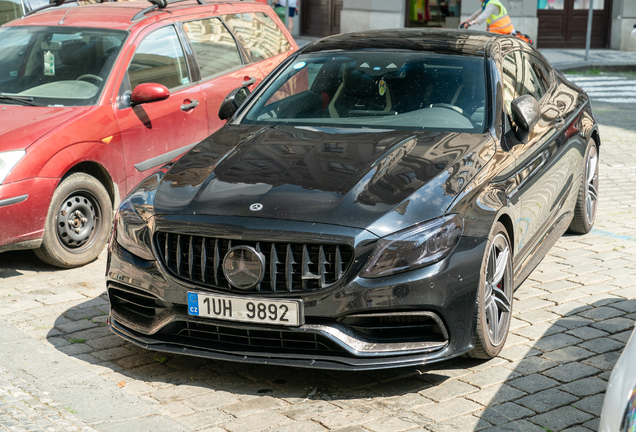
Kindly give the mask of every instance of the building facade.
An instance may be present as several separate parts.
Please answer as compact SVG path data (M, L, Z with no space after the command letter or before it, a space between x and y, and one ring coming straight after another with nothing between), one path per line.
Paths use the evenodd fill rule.
M516 29L530 36L539 48L585 48L589 3L593 1L592 48L608 48L627 51L636 51L636 41L629 35L636 22L636 0L501 0L507 8ZM300 0L300 34L320 37L340 32L361 31L373 29L409 27L428 27L457 28L458 24L480 8L480 0ZM485 23L475 28L485 30Z

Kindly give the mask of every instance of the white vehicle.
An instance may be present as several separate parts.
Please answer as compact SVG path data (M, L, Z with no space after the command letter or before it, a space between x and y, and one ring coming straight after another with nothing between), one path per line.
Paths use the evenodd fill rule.
M607 388L603 405L600 423L599 432L636 432L636 329L632 334L613 370Z

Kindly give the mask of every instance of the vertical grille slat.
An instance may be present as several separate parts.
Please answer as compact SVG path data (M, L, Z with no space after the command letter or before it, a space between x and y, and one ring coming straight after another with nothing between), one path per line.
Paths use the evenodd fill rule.
M214 278L214 282L218 287L219 281L218 275L218 271L220 264L219 241L220 240L216 239L215 238L214 253L213 274Z
M194 247L194 236L190 236L189 240L188 255L188 265L189 277L191 280L195 280L194 271L194 262L195 258Z
M323 245L320 245L319 248L318 272L320 286L321 288L325 286L326 282L326 277L325 279L326 271L326 260Z
M182 257L181 244L181 234L177 234L176 261L176 267L177 273L180 277L181 275L181 261Z
M271 247L270 258L270 285L272 292L276 292L278 264L281 264L278 260L278 256L275 243L272 243Z
M295 262L293 257L293 253L291 244L287 244L286 251L285 273L286 277L286 287L289 292L292 292L292 285L293 281L292 277L293 273L293 265Z
M165 242L165 250L164 259L167 267L170 268L170 256L171 252L170 247L170 235L166 233Z
M276 293L288 293L309 291L327 287L339 280L353 259L353 250L348 246L343 245L302 243L278 243L266 241L226 239L176 233L158 232L155 237L159 257L168 271L181 278L200 284L231 290L235 289L226 279L222 269L222 261L228 251L234 246L250 246L265 257L265 273L262 282L251 289L251 292Z
M201 246L201 278L203 283L206 284L207 282L207 274L206 270L207 258L207 246L206 237L202 237Z
M256 242L255 250L260 253L262 252L260 247L260 243L258 242ZM262 287L261 289L262 282L258 284L257 283L256 288L255 286L257 292L261 292ZM265 270L264 268L263 270Z

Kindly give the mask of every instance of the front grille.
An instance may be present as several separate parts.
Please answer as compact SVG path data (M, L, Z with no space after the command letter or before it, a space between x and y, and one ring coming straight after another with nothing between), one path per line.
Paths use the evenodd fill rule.
M265 256L265 274L262 282L246 292L269 292L276 293L309 291L324 288L336 282L341 278L353 259L353 251L349 246L328 244L306 244L233 240L173 233L159 232L155 237L160 260L173 275L192 282L218 288L234 289L225 278L221 265L228 250L236 246L251 246Z
M275 350L279 352L314 353L344 352L338 345L320 334L307 332L297 332L269 329L243 328L212 324L205 324L186 321L172 324L164 329L158 336L162 339L166 337L172 342L182 345L193 345L207 348L240 350L259 351L265 352Z

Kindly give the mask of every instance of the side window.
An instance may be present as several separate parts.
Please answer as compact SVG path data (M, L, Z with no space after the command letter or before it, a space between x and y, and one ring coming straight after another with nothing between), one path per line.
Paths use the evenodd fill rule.
M547 92L551 85L550 69L539 59L533 55L528 56L533 70L537 77L544 92Z
M503 61L503 74L504 98L504 104L509 114L510 112L510 105L513 100L519 96L517 78L517 63L515 57L515 53L511 53L506 56Z
M308 91L310 87L308 68L305 67L286 81L284 85L279 88L266 103L265 107L271 103Z
M142 41L131 61L128 71L131 89L142 83L159 83L170 89L189 83L190 81L182 47L174 27L169 25L151 33Z
M538 101L543 97L544 91L536 74L529 60L528 56L523 55L523 76L522 74L524 88L523 90L523 94L529 94L533 96Z
M232 35L218 18L207 19L187 22L183 23L184 28L194 50L201 73L202 78L208 78L214 75L219 74L242 65L242 61L235 41Z
M289 50L291 46L280 29L272 19L265 13L260 12L256 13L251 13L231 14L224 16L225 21L232 27L235 33L250 55L253 61L260 61L272 57Z

